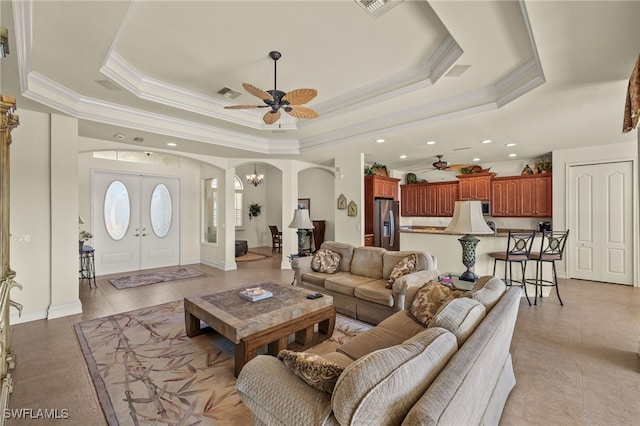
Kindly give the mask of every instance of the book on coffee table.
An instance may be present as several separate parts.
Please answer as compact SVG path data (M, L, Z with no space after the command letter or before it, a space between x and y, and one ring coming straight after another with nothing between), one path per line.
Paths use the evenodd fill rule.
M263 289L259 287L249 288L239 292L240 297L241 297L252 302L254 302L272 297L274 295L269 291Z

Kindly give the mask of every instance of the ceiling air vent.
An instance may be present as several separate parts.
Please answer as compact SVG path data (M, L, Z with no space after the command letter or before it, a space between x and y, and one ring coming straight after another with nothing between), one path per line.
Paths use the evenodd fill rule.
M405 0L355 0L355 2L374 18L375 18L386 12L395 6L404 1Z
M234 99L238 97L243 93L239 91L225 86L217 92L219 94L225 97L225 98Z

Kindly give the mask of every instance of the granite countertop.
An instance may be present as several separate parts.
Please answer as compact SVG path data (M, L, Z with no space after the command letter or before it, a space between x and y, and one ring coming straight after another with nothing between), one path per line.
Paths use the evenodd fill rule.
M446 227L430 226L403 226L399 228L401 233L409 233L432 234L440 234L455 235L453 234L448 234L444 231ZM529 229L519 229L499 228L494 236L500 237L504 237L508 236L509 231L514 232L533 232ZM485 236L493 236L491 235L482 235ZM536 235L539 234L536 230Z

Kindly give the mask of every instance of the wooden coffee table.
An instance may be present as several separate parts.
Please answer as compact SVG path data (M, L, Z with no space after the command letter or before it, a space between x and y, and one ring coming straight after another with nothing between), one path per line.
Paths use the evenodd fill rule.
M302 351L330 337L334 330L336 314L332 297L327 295L310 301L306 296L315 292L296 287L283 286L271 282L245 286L208 295L184 297L186 335L192 337L207 332L208 328L201 328L200 320L235 344L235 362L234 373L236 377L244 365L256 356L258 348L267 345L269 354L276 356L281 349L288 349ZM240 291L257 285L273 293L273 297L255 302L247 301L239 296ZM289 337L295 333L295 339L289 344Z

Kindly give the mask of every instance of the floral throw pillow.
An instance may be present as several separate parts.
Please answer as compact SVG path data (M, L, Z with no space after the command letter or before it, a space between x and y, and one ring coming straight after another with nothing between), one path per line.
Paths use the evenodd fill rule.
M409 312L416 321L427 327L430 323L442 305L450 300L465 296L465 290L455 290L436 281L430 281L418 290L410 308Z
M397 279L416 270L417 262L417 256L414 254L412 254L403 258L395 265L390 274L386 287L390 289L393 285Z
M341 256L337 253L330 250L321 248L322 249L317 250L313 257L311 261L311 267L313 271L332 274L336 272L340 264Z
M278 353L277 358L283 362L293 373L315 389L332 394L337 380L343 369L336 364L318 355L304 352L296 352L289 350L283 350Z

